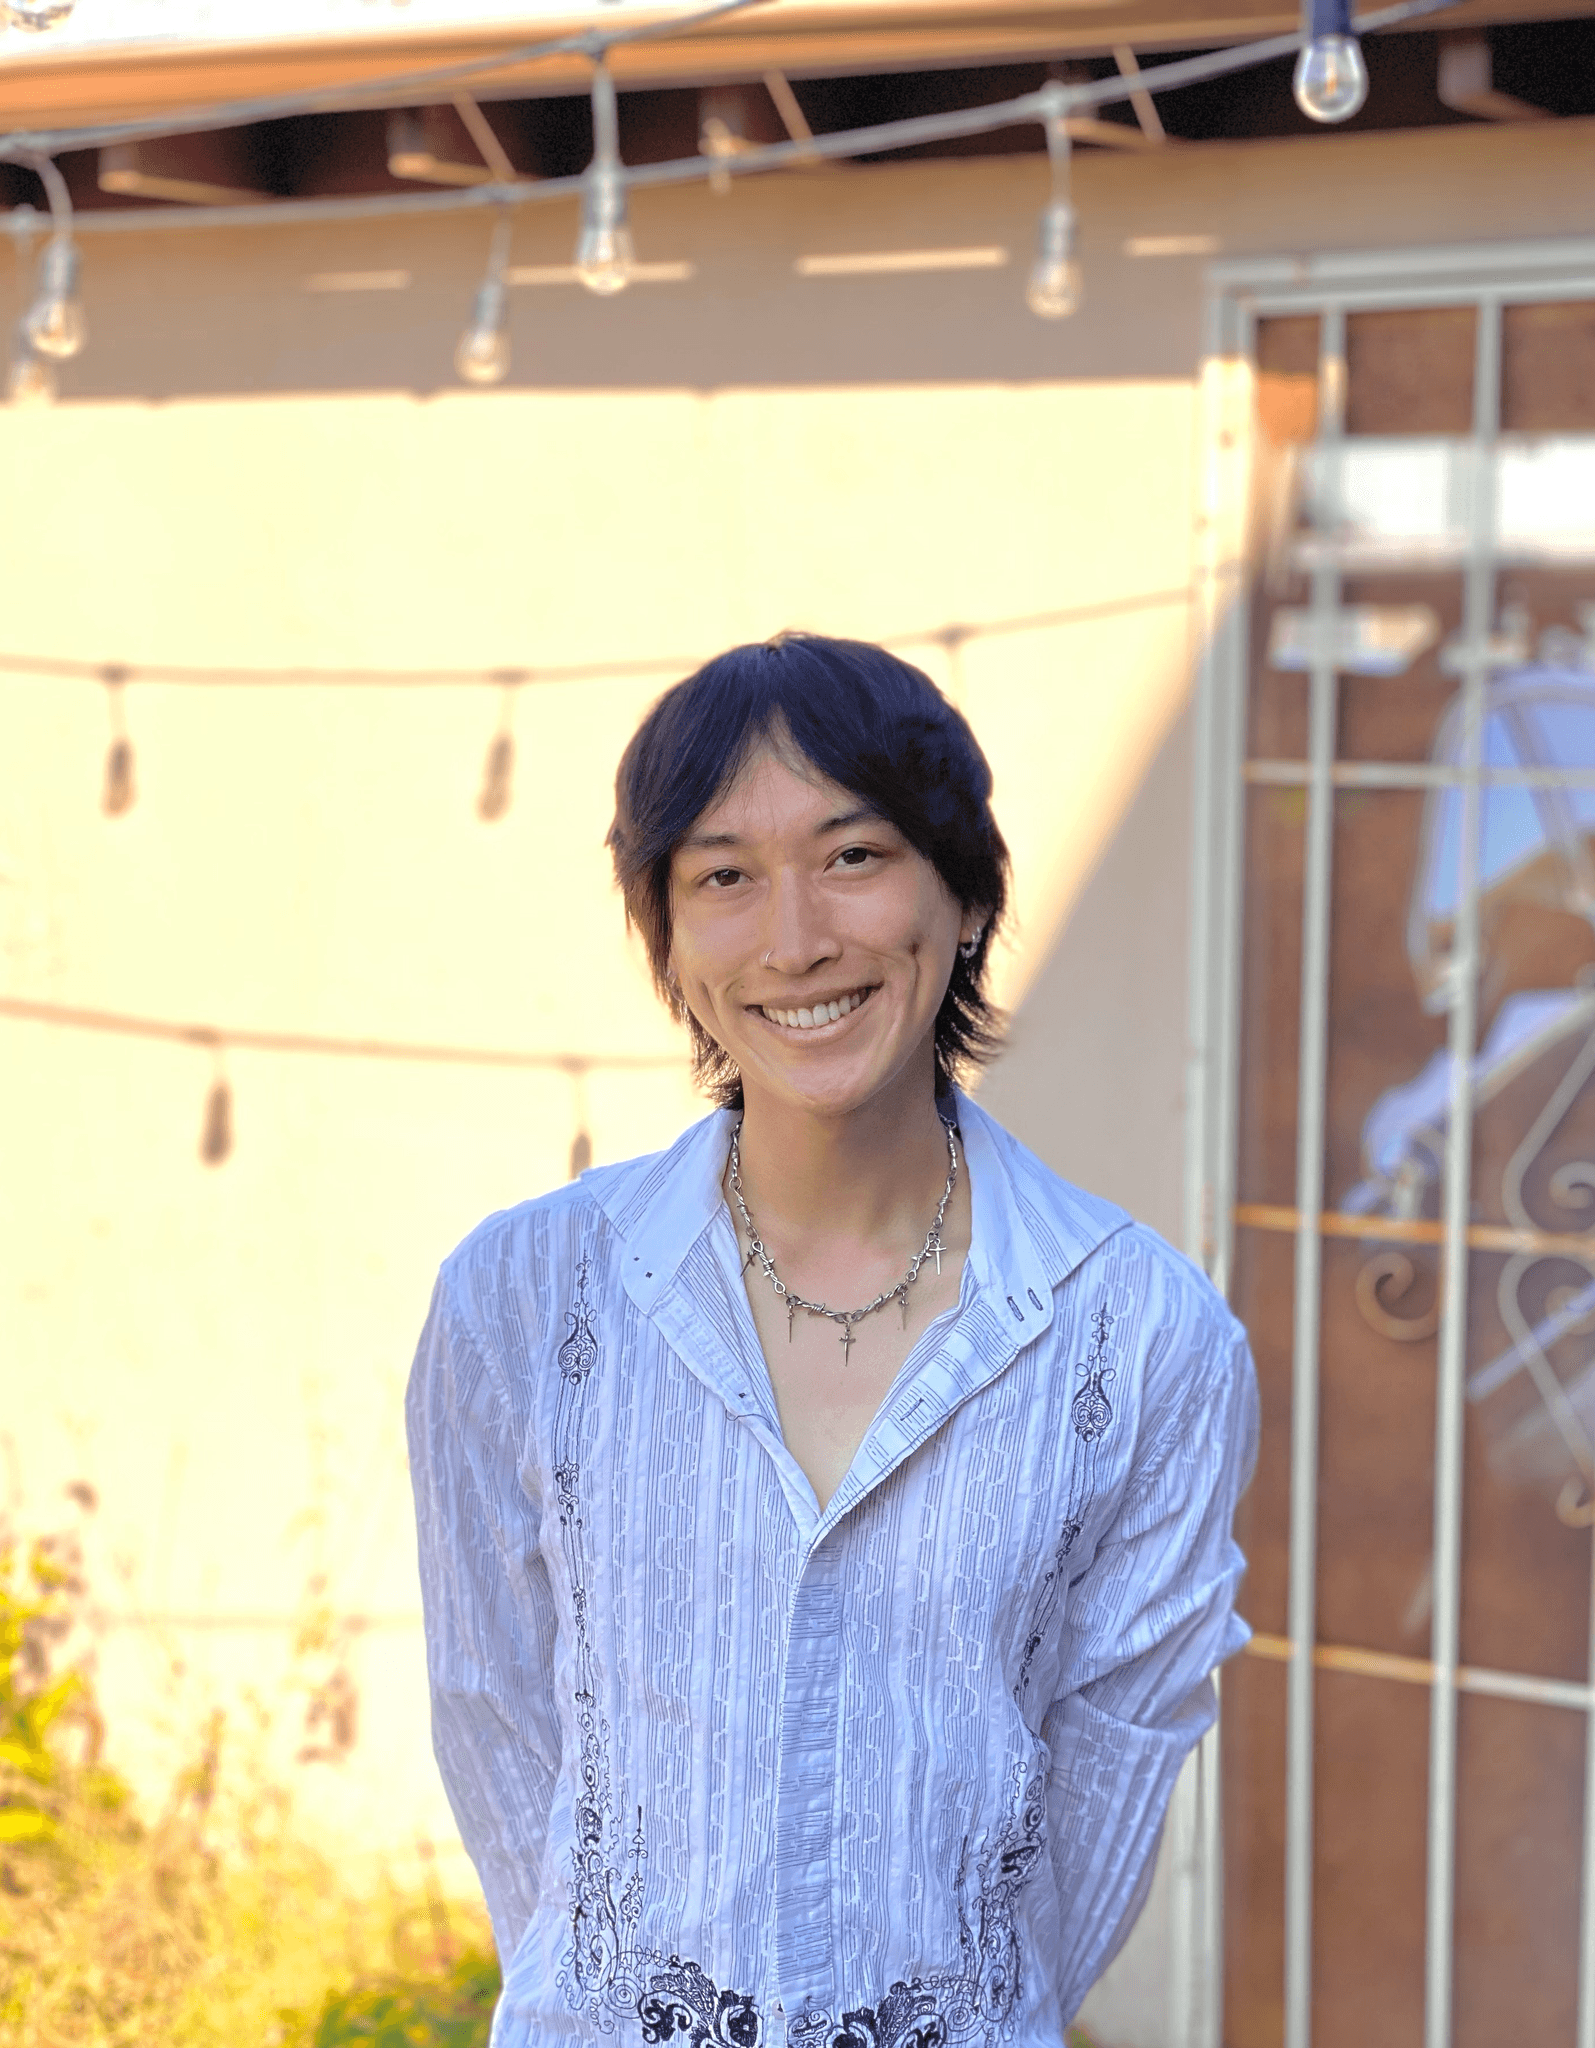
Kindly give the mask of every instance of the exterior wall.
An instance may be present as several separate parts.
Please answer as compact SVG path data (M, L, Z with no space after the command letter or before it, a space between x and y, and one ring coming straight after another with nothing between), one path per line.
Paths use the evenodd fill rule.
M664 675L602 674L804 624L877 638L1157 597L1080 624L1024 627L916 656L957 690L990 755L1020 884L1014 938L999 967L1015 1035L986 1099L1053 1164L1178 1232L1188 814L1185 730L1201 261L1128 255L1132 237L1217 237L1226 252L1575 232L1588 133L1550 124L1082 160L1077 170L1090 298L1066 327L1031 320L1021 288L1044 173L1033 159L914 163L638 201L640 253L697 270L604 304L558 286L517 292L515 378L486 395L454 386L448 360L486 245L481 219L84 237L91 344L53 413L0 412L0 653L104 661L386 670L587 663L600 673L519 692L515 807L489 826L471 808L499 697L486 685L214 688L136 681L126 693L140 795L121 819L95 808L107 712L95 682L0 670L0 994L210 1023L603 1057L676 1053L620 919L601 847L614 759ZM20 1513L49 1522L69 1478L97 1485L96 1583L110 1613L100 1658L116 1760L154 1787L202 1698L253 1683L278 1704L286 1744L303 1703L288 1687L294 1624L322 1599L377 1620L351 1647L363 1728L347 1762L306 1768L304 1799L327 1829L376 1852L450 1830L428 1752L398 1399L437 1258L484 1212L560 1182L580 1116L602 1161L663 1144L696 1110L680 1070L547 1074L232 1052L238 1146L216 1170L195 1156L209 1052L0 1019L0 1342ZM1144 1931L1096 2005L1111 2040L1151 2048L1165 2037L1158 1892ZM989 269L849 278L796 276L801 254L931 246L1006 250ZM517 224L516 264L568 262L569 211L550 207ZM406 270L405 290L307 290L314 276Z

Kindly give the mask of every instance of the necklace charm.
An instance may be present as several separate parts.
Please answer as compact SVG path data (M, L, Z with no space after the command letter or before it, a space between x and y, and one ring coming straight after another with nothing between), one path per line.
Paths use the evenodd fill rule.
M755 1262L770 1282L778 1298L784 1300L788 1318L788 1337L791 1342L797 1309L840 1325L844 1364L848 1364L855 1339L854 1326L895 1299L899 1303L904 1331L908 1323L908 1295L927 1259L934 1257L939 1275L943 1250L941 1229L957 1180L959 1165L956 1125L943 1118L949 1154L949 1171L935 1216L920 1251L912 1258L902 1279L865 1306L854 1310L839 1310L821 1302L813 1302L795 1294L778 1275L774 1259L760 1239L744 1197L740 1169L740 1120L732 1132L728 1172L729 1186L750 1245L742 1267L744 1275Z

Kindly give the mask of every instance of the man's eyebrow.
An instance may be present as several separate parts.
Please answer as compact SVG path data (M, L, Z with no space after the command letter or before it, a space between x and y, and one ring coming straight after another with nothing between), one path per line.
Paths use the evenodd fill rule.
M831 816L816 824L813 837L819 838L836 831L846 830L860 824L884 822L881 812L866 804ZM711 833L690 833L679 843L679 851L711 850L738 847L745 843L741 835L727 831Z
M743 842L739 836L729 832L688 834L680 843L680 850L715 849L740 846Z

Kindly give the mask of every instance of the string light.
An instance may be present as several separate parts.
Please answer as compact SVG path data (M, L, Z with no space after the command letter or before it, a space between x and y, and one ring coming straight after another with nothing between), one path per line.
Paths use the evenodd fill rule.
M1369 79L1360 44L1352 30L1350 0L1305 0L1303 29L1307 37L1296 62L1293 79L1294 98L1302 113L1317 123L1330 124L1345 121L1359 111L1367 99Z
M46 244L40 260L37 294L23 321L23 331L34 353L56 360L68 360L81 352L87 337L86 323L78 293L80 269L78 250L68 234L55 233Z
M594 154L583 179L581 227L574 261L582 284L598 295L609 296L622 291L630 281L635 256L628 223L626 179L618 148L618 106L613 79L606 63L600 59L595 66L591 95Z
M101 801L102 812L109 817L122 816L133 807L136 795L134 750L126 728L123 692L127 677L126 669L112 665L101 671L106 685L111 731L104 767Z
M640 678L678 679L699 667L705 655L697 653L486 670L239 668L94 662L59 656L0 653L0 674L93 681L107 687L111 732L102 788L102 807L109 816L122 815L135 801L135 755L126 727L123 694L126 684L142 681L201 687L368 687L392 689L495 686L502 693L499 721L487 748L476 806L478 816L489 823L506 814L512 802L516 753L512 728L515 695L531 684L594 683ZM963 648L971 640L1056 630L1190 603L1189 586L1140 592L1042 612L874 635L882 645L901 650L939 648L946 660L946 694L959 705L964 691Z
M1044 124L1051 171L1051 193L1040 219L1037 252L1027 285L1027 302L1032 312L1042 318L1057 319L1070 316L1077 310L1082 294L1082 272L1075 254L1076 217L1069 190L1071 145L1066 116L1067 96L1061 87L1052 87Z
M594 1153L586 1091L587 1074L595 1069L635 1072L683 1071L684 1055L531 1052L334 1037L306 1033L222 1029L216 1026L79 1008L25 998L0 996L0 1016L57 1027L203 1047L212 1054L212 1077L202 1108L198 1158L206 1165L219 1166L232 1156L235 1146L234 1102L225 1066L226 1049L241 1047L273 1053L494 1069L558 1071L572 1082L574 1132L568 1160L571 1179L592 1164Z
M704 155L626 168L619 157L616 91L605 59L612 48L684 31L764 1L719 0L697 13L601 34L588 30L531 43L499 55L329 90L223 103L181 116L0 134L0 160L32 164L47 186L56 233L41 265L41 290L11 368L8 391L16 403L46 402L55 389L45 358L64 359L80 351L85 337L69 196L50 153L247 126L256 121L341 109L487 76L557 55L579 52L593 60L594 158L580 178L519 179L507 174L460 190L251 204L231 207L94 212L81 225L102 232L292 220L364 219L488 204L502 208L558 200L579 187L582 211L576 268L587 287L605 296L624 289L634 266L626 203L629 186L685 183L706 176L721 191L731 176L967 138L1040 118L1046 126L1055 189L1044 214L1028 300L1041 317L1064 317L1079 304L1081 276L1075 253L1076 218L1067 191L1067 116L1103 105L1214 80L1298 52L1294 83L1298 105L1315 122L1345 121L1366 102L1367 74L1357 33L1396 26L1452 7L1457 0L1398 0L1353 22L1349 0L1306 0L1303 30L1210 52L1067 87L1057 84L1009 100L768 144L747 144L724 116L704 123ZM509 367L502 273L491 265L455 361L467 382L499 382ZM74 0L0 0L0 19L40 29L66 18ZM12 208L13 231L29 208Z
M474 299L471 318L457 345L454 360L456 371L464 381L479 385L499 384L508 373L511 357L505 276L512 228L507 214L495 225L486 273Z

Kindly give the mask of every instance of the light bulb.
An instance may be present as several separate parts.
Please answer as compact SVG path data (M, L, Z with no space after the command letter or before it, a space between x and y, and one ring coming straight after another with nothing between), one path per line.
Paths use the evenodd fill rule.
M476 292L470 321L458 344L455 354L455 368L462 379L470 383L484 385L501 382L508 372L511 356L507 319L506 291L502 278L490 276Z
M477 815L485 822L496 821L506 814L512 802L515 752L513 735L502 729L491 741L484 765L483 778L477 801Z
M76 0L4 0L4 5L0 7L0 20L7 21L21 28L38 31L54 27L66 19L73 10Z
M1303 114L1318 123L1344 122L1359 111L1366 101L1369 81L1366 65L1357 38L1347 33L1335 32L1316 35L1299 53L1293 77L1294 98Z
M136 793L134 754L131 741L124 735L114 737L108 749L104 767L101 802L102 811L108 816L120 816L129 811L134 804Z
M86 339L86 324L78 293L79 259L75 245L63 235L56 235L46 244L40 263L38 292L22 323L32 348L40 354L60 361L79 354Z
M24 407L40 407L51 404L58 393L53 366L44 358L35 353L28 338L24 335L19 338L18 349L11 362L8 375L8 396L11 403Z
M618 165L595 162L588 172L583 191L581 228L576 251L576 267L581 281L590 291L607 296L623 290L630 281L634 260L632 239L628 228L625 186Z
M1032 312L1042 318L1057 319L1067 317L1076 311L1083 292L1083 273L1074 255L1075 221L1074 209L1067 200L1055 199L1046 206L1041 217L1037 252L1027 287L1027 301Z
M231 1089L225 1077L218 1076L213 1082L205 1101L199 1150L200 1159L205 1165L216 1166L225 1162L232 1153L234 1142Z

